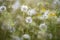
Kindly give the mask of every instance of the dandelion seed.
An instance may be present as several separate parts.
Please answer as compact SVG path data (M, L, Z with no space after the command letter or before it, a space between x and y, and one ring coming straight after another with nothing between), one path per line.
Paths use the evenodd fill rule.
M26 21L25 19L26 23L32 23L32 18L30 17L26 17Z
M28 11L28 7L26 5L22 5L21 8L22 13L23 12L27 12Z
M44 19L47 19L48 18L49 10L46 10L44 14L43 15Z
M0 12L5 11L6 10L6 6L0 6Z
M40 24L39 29L42 30L47 30L47 25L45 23L41 23L43 24Z
M30 35L28 34L24 34L22 37L25 39L30 39Z
M35 9L31 9L26 13L30 16L35 15L36 14L36 10Z
M19 8L20 6L20 2L17 0L12 6L13 10L15 10Z
M46 10L42 16L40 16L40 19L43 20L48 19L49 10Z
M43 15L39 17L40 20L44 20L48 19L48 15Z

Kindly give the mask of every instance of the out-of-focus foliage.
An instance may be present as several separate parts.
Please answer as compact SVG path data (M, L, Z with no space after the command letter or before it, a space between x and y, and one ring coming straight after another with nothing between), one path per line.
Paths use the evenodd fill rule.
M59 39L60 35L60 0L0 0L0 40L60 40L60 37Z

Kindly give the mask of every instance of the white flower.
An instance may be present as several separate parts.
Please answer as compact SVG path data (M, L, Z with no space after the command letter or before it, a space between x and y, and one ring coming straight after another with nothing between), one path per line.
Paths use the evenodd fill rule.
M48 18L49 10L46 10L44 14L43 15L44 19L47 19Z
M30 39L30 35L28 34L24 34L22 37L25 39Z
M42 30L47 30L47 25L44 23L43 23L39 25L39 29Z
M37 18L41 19L39 20L44 20L48 19L48 15L43 15Z
M12 5L13 10L15 10L19 8L20 6L20 4L18 0Z
M22 5L21 8L22 13L23 12L27 12L28 11L28 7L26 5Z
M26 13L31 16L36 14L36 10L35 9L31 9Z
M2 11L6 10L6 6L0 6L0 12L2 12Z
M32 23L32 18L30 17L26 17L26 21L25 19L26 23Z
M42 20L48 19L49 10L46 10L44 14L38 18L40 18L40 20Z

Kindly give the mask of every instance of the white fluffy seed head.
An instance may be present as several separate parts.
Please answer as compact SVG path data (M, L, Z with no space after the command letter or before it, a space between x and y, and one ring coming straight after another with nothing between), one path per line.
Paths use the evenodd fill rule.
M22 5L21 8L22 13L23 12L27 12L28 11L28 7L26 5Z
M31 16L36 14L36 10L34 9L30 9L29 11L28 9L27 15Z
M32 23L32 18L30 17L26 17L25 21L27 22L25 23Z
M43 15L37 18L41 19L39 20L44 20L48 19L48 15Z
M22 37L25 39L30 39L30 35L28 34L24 34Z
M46 12L39 18L42 20L48 19L49 10L44 11Z
M20 6L20 4L18 0L12 5L13 10L15 10L19 8Z
M5 11L6 10L6 6L0 6L0 12Z
M39 29L42 30L47 30L47 25L45 23L41 23L43 24L40 24Z

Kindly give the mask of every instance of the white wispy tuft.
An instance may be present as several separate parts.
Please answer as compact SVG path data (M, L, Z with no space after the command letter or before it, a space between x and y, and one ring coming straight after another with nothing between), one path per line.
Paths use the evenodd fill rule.
M21 37L24 39L26 39L30 40L30 35L29 34L25 34Z
M27 22L25 23L32 23L32 18L30 17L26 17L25 21Z
M2 12L6 10L6 6L0 6L0 12Z
M43 24L40 24L39 29L42 30L47 30L47 25L45 23L41 23Z
M12 5L13 10L15 10L19 8L20 7L20 3L19 0L15 0L17 1Z
M21 11L23 12L27 12L28 10L28 6L24 5L21 6Z
M28 10L27 14L30 16L35 15L36 14L36 10L35 9L32 9Z

